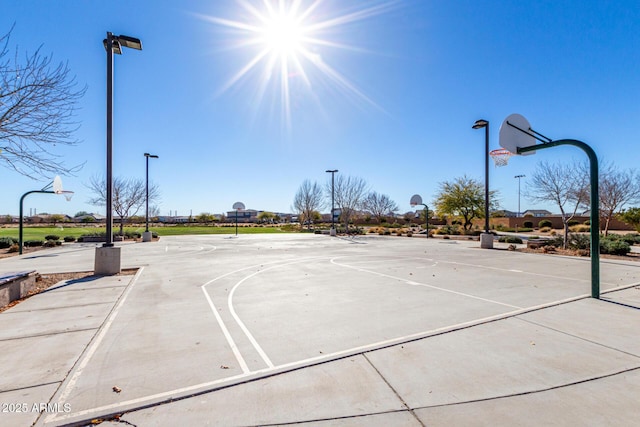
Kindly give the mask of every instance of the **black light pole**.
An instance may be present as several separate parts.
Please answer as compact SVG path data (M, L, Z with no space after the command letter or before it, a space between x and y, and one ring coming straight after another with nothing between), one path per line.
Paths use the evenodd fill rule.
M107 37L103 41L107 56L107 121L106 125L107 129L107 141L106 202L106 241L103 246L108 247L113 245L113 234L112 229L113 225L112 210L113 201L112 190L113 185L112 166L112 133L113 111L113 54L122 54L122 46L138 50L142 50L142 45L139 39L134 38L122 35L118 36L114 36L111 32L107 32Z
M335 232L334 217L334 209L335 211L334 204L334 176L337 171L338 173L338 170L326 170L327 173L331 173L332 175L332 198L331 219L331 228L330 235L335 235L336 231Z
M474 129L485 128L485 233L489 233L489 121L482 119L476 121L472 127Z
M149 158L158 158L159 156L147 153L143 153L146 159L146 214L145 229L145 233L149 233ZM144 237L142 241L146 241Z
M520 175L517 175L513 177L518 179L518 217L522 216L521 215L520 196L520 186L521 178L525 177L524 173Z

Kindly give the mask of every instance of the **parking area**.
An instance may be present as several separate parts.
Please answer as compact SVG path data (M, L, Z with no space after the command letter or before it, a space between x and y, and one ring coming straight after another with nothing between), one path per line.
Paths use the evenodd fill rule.
M37 399L66 406L69 410L43 411L33 419L40 425L61 425L119 413L141 421L140 425L162 425L173 414L191 414L195 426L215 412L219 425L257 425L341 419L340 425L423 425L450 418L453 407L468 408L479 401L581 383L590 378L609 378L617 372L638 376L640 348L625 338L638 323L640 268L636 263L608 260L601 261L602 301L590 300L590 259L518 253L499 246L493 250L480 250L478 242L372 236L347 239L316 235L281 235L195 236L168 237L152 243L122 244L122 266L140 268L136 276L118 276L75 282L32 298L0 315L0 329L13 331L2 338L14 356L0 361L6 374L0 395L15 397L16 390L40 390ZM32 255L0 260L0 271L34 269L43 273L92 270L95 245L77 244ZM27 364L33 377L8 374L20 368L19 353L31 350L26 341L41 345L45 336L49 355L61 353L65 362L39 376L37 363ZM625 321L613 331L588 324L607 325ZM348 424L366 415L366 424ZM580 339L583 329L597 336ZM283 406L282 396L298 404ZM335 385L322 384L330 378Z

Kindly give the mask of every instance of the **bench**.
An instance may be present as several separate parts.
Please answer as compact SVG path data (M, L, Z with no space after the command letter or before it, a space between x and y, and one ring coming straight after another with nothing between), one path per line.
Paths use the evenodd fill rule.
M16 300L25 297L29 292L35 288L36 282L36 270L24 271L4 274L0 274L0 307L3 307Z

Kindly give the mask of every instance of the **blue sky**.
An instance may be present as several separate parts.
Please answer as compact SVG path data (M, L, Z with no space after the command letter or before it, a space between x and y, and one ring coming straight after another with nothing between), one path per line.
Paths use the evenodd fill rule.
M11 41L23 51L32 51L42 44L44 53L53 53L55 61L65 61L87 91L80 102L78 114L80 146L55 148L68 165L87 162L76 176L63 177L64 188L76 191L71 203L58 196L34 194L25 201L25 211L73 214L82 210L103 213L104 208L87 204L91 194L86 186L91 176L105 174L105 130L106 56L102 43L107 31L141 38L144 51L125 50L115 58L114 175L144 179L144 152L160 156L150 164L150 177L161 189L160 213L226 213L237 200L252 209L289 212L297 189L305 178L323 184L331 178L326 169L366 179L372 190L387 194L400 205L400 212L410 211L409 198L417 192L430 205L441 182L465 175L484 181L484 132L470 127L479 118L491 121L490 149L498 148L498 128L511 112L526 116L534 129L554 139L573 138L593 146L601 161L612 162L619 168L635 168L639 160L634 147L640 139L640 80L636 71L640 60L640 8L637 1L458 1L402 0L395 2L321 0L305 22L313 24L380 6L379 13L363 14L363 18L324 28L314 36L327 42L308 48L352 87L348 90L308 61L302 62L308 85L299 71L288 73L290 121L283 115L278 74L267 82L262 98L257 96L264 68L262 63L225 91L225 85L260 51L257 46L236 47L248 36L221 23L221 19L252 23L249 12L237 0L195 1L95 1L3 0L0 33L5 33L15 23ZM490 187L500 192L502 208L517 211L518 189L516 174L532 175L538 162L582 160L585 154L571 146L539 151L535 156L513 157L507 167L490 169ZM48 180L33 180L1 167L0 213L17 214L21 194L47 185ZM546 208L557 213L555 206L531 205L523 195L521 208ZM263 1L246 1L264 11ZM302 0L301 11L313 3Z

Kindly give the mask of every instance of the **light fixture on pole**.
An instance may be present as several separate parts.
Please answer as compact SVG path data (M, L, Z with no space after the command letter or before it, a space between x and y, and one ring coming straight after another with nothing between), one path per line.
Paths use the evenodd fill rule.
M517 179L518 179L518 210L517 217L520 217L521 215L520 196L521 193L520 192L521 187L520 186L521 182L521 178L523 178L527 175L522 174L521 175L517 175L513 177Z
M139 39L123 35L115 36L111 32L107 32L107 37L103 41L107 57L107 93L106 100L107 108L106 117L107 147L106 180L106 240L102 247L96 249L95 270L95 274L115 274L120 272L120 251L116 249L112 250L103 248L114 248L113 241L113 195L112 152L113 154L112 143L113 101L113 54L122 54L122 47L133 48L131 49L142 50L142 45Z
M143 234L143 242L148 242L152 240L152 234L149 230L149 158L159 158L159 156L147 153L143 153L146 159L146 195L145 199L146 203L145 226L145 231Z
M327 173L331 173L332 179L332 193L331 214L331 226L330 235L335 237L336 233L334 217L335 208L334 205L335 194L334 189L334 175L338 172L337 168L336 170L326 170Z
M472 126L473 129L478 129L485 128L485 208L484 212L485 216L485 231L481 236L481 248L493 248L493 236L489 230L489 121L483 119L479 119Z

